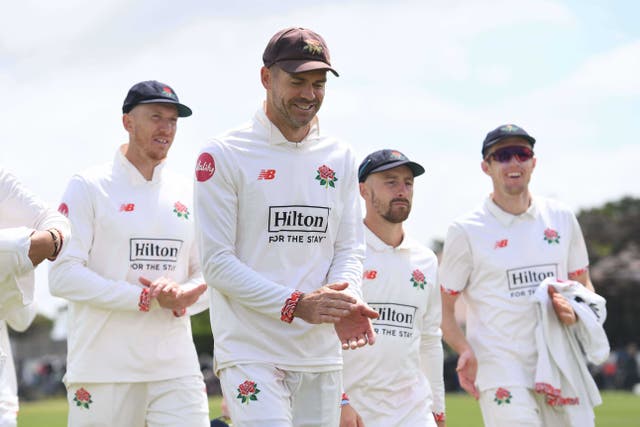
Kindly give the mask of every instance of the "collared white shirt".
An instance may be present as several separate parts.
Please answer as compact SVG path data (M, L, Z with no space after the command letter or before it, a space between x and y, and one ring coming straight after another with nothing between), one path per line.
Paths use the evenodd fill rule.
M367 245L362 286L364 300L381 315L373 323L377 335L375 344L352 351L343 351L344 365L343 374L345 391L350 397L352 406L362 417L368 427L399 425L424 425L428 417L433 419L433 413L444 413L443 355L440 326L441 320L441 298L437 278L437 258L432 251L405 235L402 243L395 248L386 244L365 226L365 237Z
M140 312L138 305L142 286L138 279L142 276L152 281L164 276L180 284L199 284L204 282L200 269L195 238L191 185L189 180L165 169L165 162L155 167L152 180L147 181L124 155L121 147L112 163L97 166L73 176L63 196L62 201L74 229L74 239L48 272L51 294L69 300L68 327L68 348L66 382L148 382L201 374L192 336L189 316L175 317L171 310L162 308L154 301L149 312Z
M461 292L467 304L466 334L479 362L477 384L481 390L509 385L532 388L536 357L534 334L535 322L535 306L531 298L539 284L547 277L568 280L570 273L575 273L587 268L588 260L585 242L575 215L565 206L553 200L535 197L527 211L520 215L512 215L502 210L489 198L477 209L453 222L448 231L439 272L440 283L447 293Z
M353 293L359 295L364 251L364 240L354 152L343 142L320 135L317 120L313 121L309 134L299 143L287 141L282 134L268 119L260 108L251 122L219 137L201 151L196 167L195 200L204 277L211 288L212 327L215 343L215 361L217 369L242 363L270 363L290 370L323 371L340 369L342 362L339 342L332 324L311 325L298 318L289 324L280 321L281 309L294 290L310 292L326 284L348 282Z

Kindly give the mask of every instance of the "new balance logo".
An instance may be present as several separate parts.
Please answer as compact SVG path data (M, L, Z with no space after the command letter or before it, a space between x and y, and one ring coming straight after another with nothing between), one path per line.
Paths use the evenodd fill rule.
M496 241L494 248L495 249L503 248L507 247L508 243L508 239L501 239L503 240Z
M276 170L274 169L262 169L259 174L258 176L258 180L272 180L275 178Z
M363 274L363 278L366 279L371 280L376 279L377 275L377 271L375 270L365 270Z
M127 203L129 204L122 204L120 207L120 212L133 212L135 208L135 204L131 203Z

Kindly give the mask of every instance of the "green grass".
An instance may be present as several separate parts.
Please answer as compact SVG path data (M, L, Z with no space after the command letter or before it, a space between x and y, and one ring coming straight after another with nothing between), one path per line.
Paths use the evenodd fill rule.
M640 396L635 396L629 393L608 391L602 393L603 405L596 408L596 427L640 427ZM67 404L65 400L60 398L21 403L18 421L18 427L66 427ZM460 393L450 393L446 395L447 413L447 427L482 427L482 421L478 405L470 396ZM209 401L211 418L215 418L220 415L220 397L212 397Z

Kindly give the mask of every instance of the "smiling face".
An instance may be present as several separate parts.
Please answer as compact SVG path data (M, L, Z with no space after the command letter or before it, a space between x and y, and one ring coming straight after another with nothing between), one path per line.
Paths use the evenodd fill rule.
M149 104L139 104L128 113L123 115L123 124L129 135L129 145L127 149L126 157L135 165L139 167L150 165L155 166L165 159L176 135L178 115L177 109L174 105L163 103L151 103Z
M503 140L491 147L481 165L483 171L492 178L494 190L494 195L499 197L504 196L513 196L528 195L528 186L531 176L536 164L536 157L521 162L515 155L509 161L502 163L492 158L492 154L504 147L520 146L529 148L532 146L525 139L518 137L510 137Z
M261 77L263 85L267 91L266 110L266 115L278 128L289 141L299 142L306 136L309 130L309 124L320 109L324 97L326 78L326 70L318 70L293 74L288 73L274 65L269 68L263 67L261 71Z

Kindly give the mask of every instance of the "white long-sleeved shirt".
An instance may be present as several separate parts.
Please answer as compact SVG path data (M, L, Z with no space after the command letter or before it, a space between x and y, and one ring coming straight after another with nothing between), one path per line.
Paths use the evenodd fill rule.
M440 282L445 292L462 294L467 304L467 338L478 360L477 385L481 391L492 388L511 386L533 388L535 366L537 358L534 334L536 310L532 296L542 281L548 277L564 280L588 268L587 250L580 227L573 212L564 205L556 201L535 196L528 210L520 215L512 215L502 210L488 197L480 208L454 221L448 230L439 271Z
M399 425L423 426L437 414L444 414L445 406L444 395L442 334L440 329L441 317L441 298L437 278L437 258L433 252L407 236L399 246L394 248L386 244L365 226L366 253L362 289L364 301L379 312L380 317L373 322L377 337L375 346L343 352L344 364L343 374L344 386L353 406L368 427Z
M192 210L192 193L189 181L168 171L163 162L155 168L152 179L148 182L123 154L124 145L117 153L113 163L92 168L72 178L63 197L63 210L67 211L74 231L74 239L50 269L49 282L52 294L69 300L67 382L146 382L200 374L188 316L175 317L171 310L160 308L154 300L149 312L140 311L138 306L142 285L138 282L141 276L152 281L163 276L181 284L204 283L199 267Z
M348 146L332 138L321 136L315 119L307 137L299 143L288 142L260 108L251 122L216 139L201 151L196 167L195 202L204 277L211 288L211 319L215 344L214 357L217 370L237 364L259 362L299 371L324 371L340 369L342 362L339 341L331 324L312 325L296 318L290 325L280 320L282 306L295 289L308 293L328 283L347 282L357 295L361 281L364 242L354 154Z
M13 175L0 167L0 315L17 307L27 305L33 300L34 288L33 264L28 256L30 245L30 236L34 230L45 230L55 228L59 230L63 237L65 246L71 238L68 220L54 209L47 207L44 202L21 184Z

